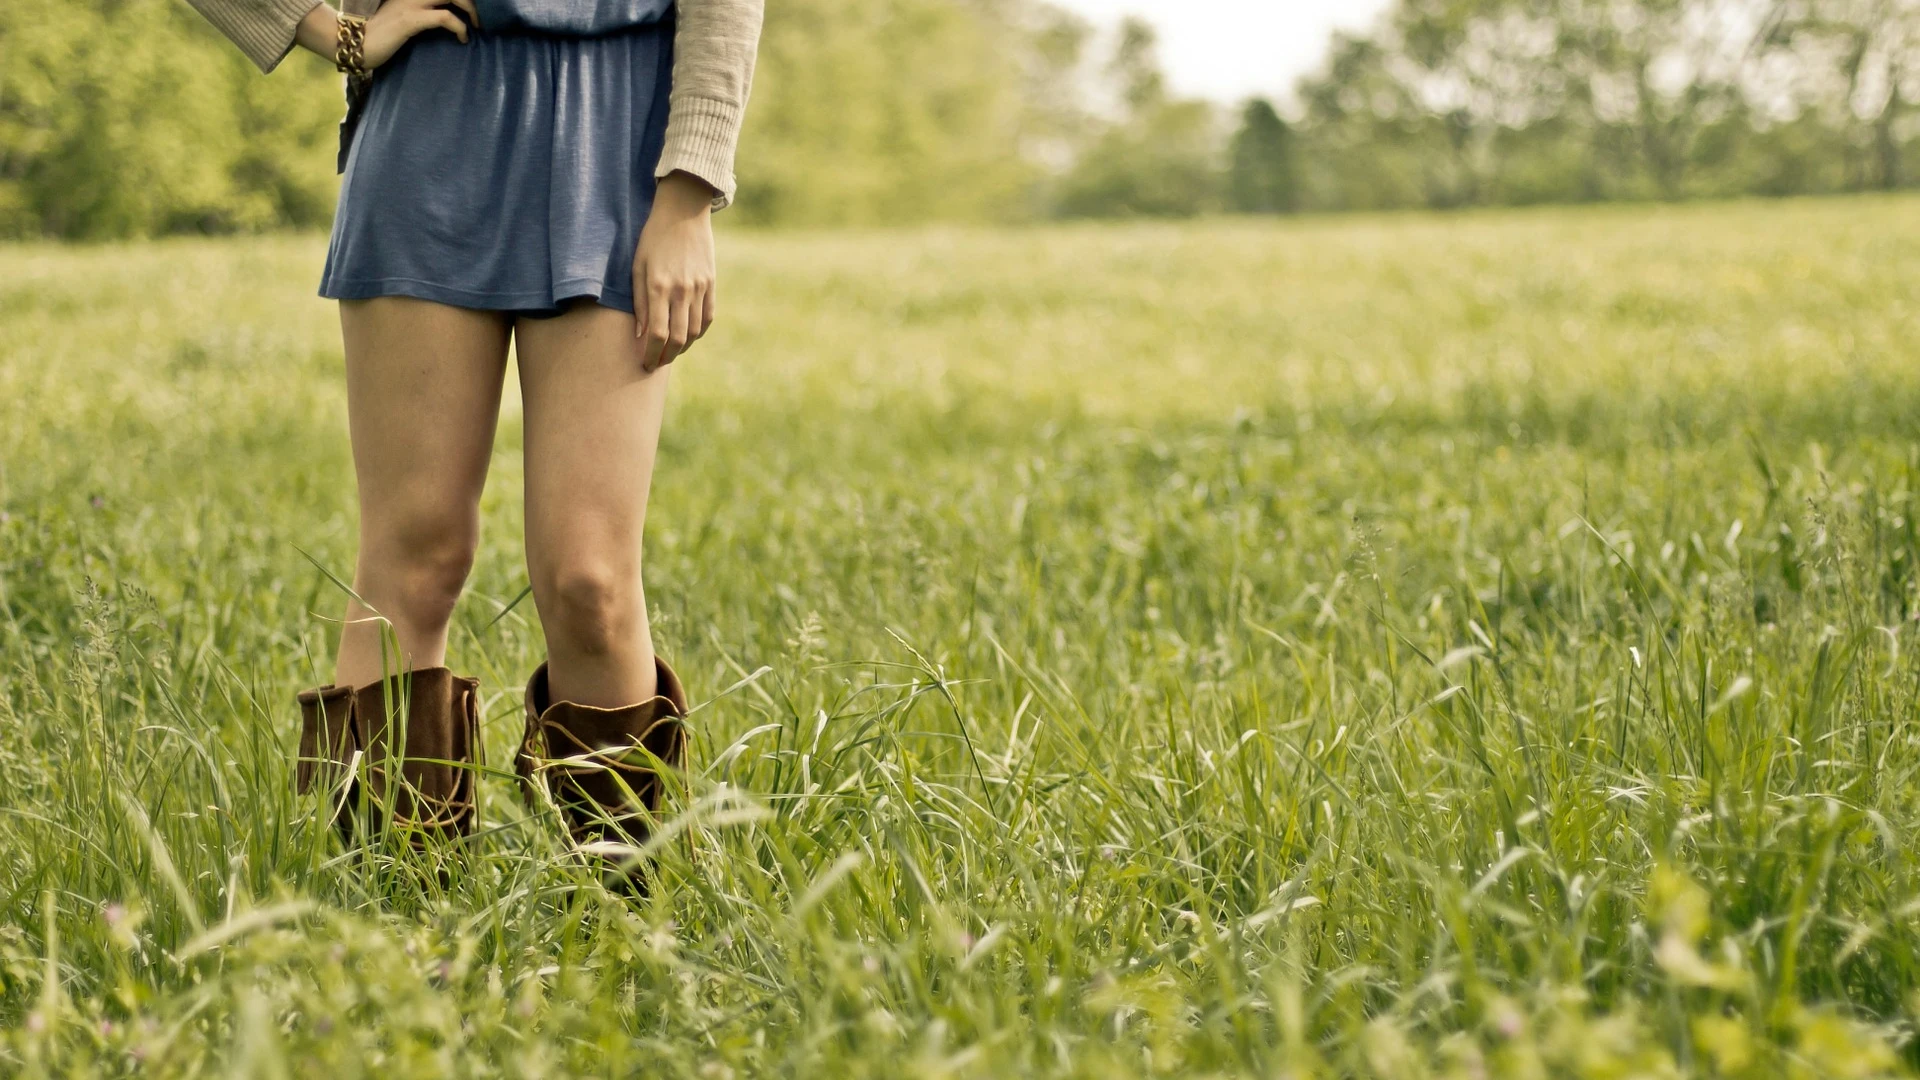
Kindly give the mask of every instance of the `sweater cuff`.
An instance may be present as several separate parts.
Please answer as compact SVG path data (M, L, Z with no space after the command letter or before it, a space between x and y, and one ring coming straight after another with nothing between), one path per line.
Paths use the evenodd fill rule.
M719 211L731 203L736 187L733 171L733 160L740 119L740 108L731 102L707 97L684 96L671 99L664 149L655 172L656 180L676 171L684 171L708 183L716 192L712 208Z
M325 0L261 0L259 10L260 18L244 20L231 28L234 42L263 73L270 73L293 48L299 23Z

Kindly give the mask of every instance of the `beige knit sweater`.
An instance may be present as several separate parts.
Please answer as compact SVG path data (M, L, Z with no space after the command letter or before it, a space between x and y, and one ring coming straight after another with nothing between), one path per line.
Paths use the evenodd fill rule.
M764 0L677 0L674 64L665 146L655 175L684 171L705 181L717 190L716 209L728 204L735 190L734 155L753 73ZM292 48L296 27L320 0L188 0L195 8L234 43L264 72L270 72ZM381 0L342 0L342 9L350 14L371 15Z

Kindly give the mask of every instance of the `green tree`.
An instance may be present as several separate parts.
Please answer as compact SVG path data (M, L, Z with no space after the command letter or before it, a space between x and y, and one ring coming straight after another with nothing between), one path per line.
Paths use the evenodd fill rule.
M828 226L1005 217L1038 176L1022 155L1020 142L1027 104L1020 93L1021 65L1036 53L1013 4L981 0L781 0L768 5L754 95L741 145L741 216L754 221Z
M1903 129L1920 99L1920 3L1915 0L1773 0L1761 42L1770 60L1802 60L1810 55L1831 57L1831 78L1804 81L1797 87L1806 106L1821 113L1832 126L1847 133L1839 149L1848 165L1850 186L1892 189L1909 181Z
M328 218L334 190L332 143L342 103L337 75L319 61L294 56L266 80L184 4L167 0L8 0L0 6L0 235L119 236L319 224Z
M1255 213L1285 213L1297 210L1298 184L1295 156L1296 144L1293 131L1268 100L1257 97L1245 106L1240 127L1233 139L1229 153L1228 189L1230 206L1237 211Z
M1814 192L1911 184L1915 102L1920 99L1920 0L1395 0L1373 34L1337 36L1325 66L1297 86L1304 118L1295 128L1302 208L1334 209Z
M1137 19L1124 20L1105 74L1124 110L1117 119L1099 127L1059 186L1057 212L1067 217L1186 216L1221 209L1223 181L1215 109L1207 102L1170 97L1156 57L1157 42L1151 26Z
M1436 163L1448 160L1439 123L1395 71L1396 53L1384 43L1365 36L1338 33L1323 68L1301 80L1296 90L1306 115L1300 129L1300 199L1304 207L1320 210L1365 210L1427 205Z

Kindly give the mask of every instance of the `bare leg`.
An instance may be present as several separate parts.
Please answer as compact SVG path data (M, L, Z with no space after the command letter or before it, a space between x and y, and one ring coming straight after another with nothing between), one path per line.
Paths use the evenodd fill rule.
M547 636L551 699L601 707L620 707L653 697L657 685L641 573L642 537L648 493L665 406L668 368L642 373L642 342L635 338L633 316L584 303L551 320L521 320L515 327L525 412L526 549L534 598Z
M353 588L374 610L350 601L334 681L349 686L368 686L391 672L444 665L448 624L478 547L479 505L498 415L510 328L506 316L397 297L341 302L351 434L360 505L359 549ZM401 655L382 657L381 625L374 612L390 621Z

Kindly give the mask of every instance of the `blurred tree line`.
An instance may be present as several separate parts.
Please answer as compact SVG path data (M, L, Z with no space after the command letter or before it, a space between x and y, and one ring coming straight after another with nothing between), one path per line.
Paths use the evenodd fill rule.
M1290 208L1334 209L1846 192L1909 186L1920 179L1913 105L1920 83L1920 4L1912 0L1398 0L1372 35L1335 37L1324 68L1297 86L1300 114L1288 152L1277 151L1259 103L1249 107L1234 154L1244 173L1284 189Z
M1335 36L1322 69L1301 80L1285 110L1261 99L1230 109L1172 94L1159 70L1151 29L1133 21L1106 35L1039 0L774 0L769 6L755 98L741 152L742 219L808 225L1422 207L1886 189L1920 183L1920 0L1398 0L1371 33ZM263 79L180 0L5 0L0 5L0 236L104 237L324 225L333 203L332 147L341 106L338 78L323 61L300 54Z

